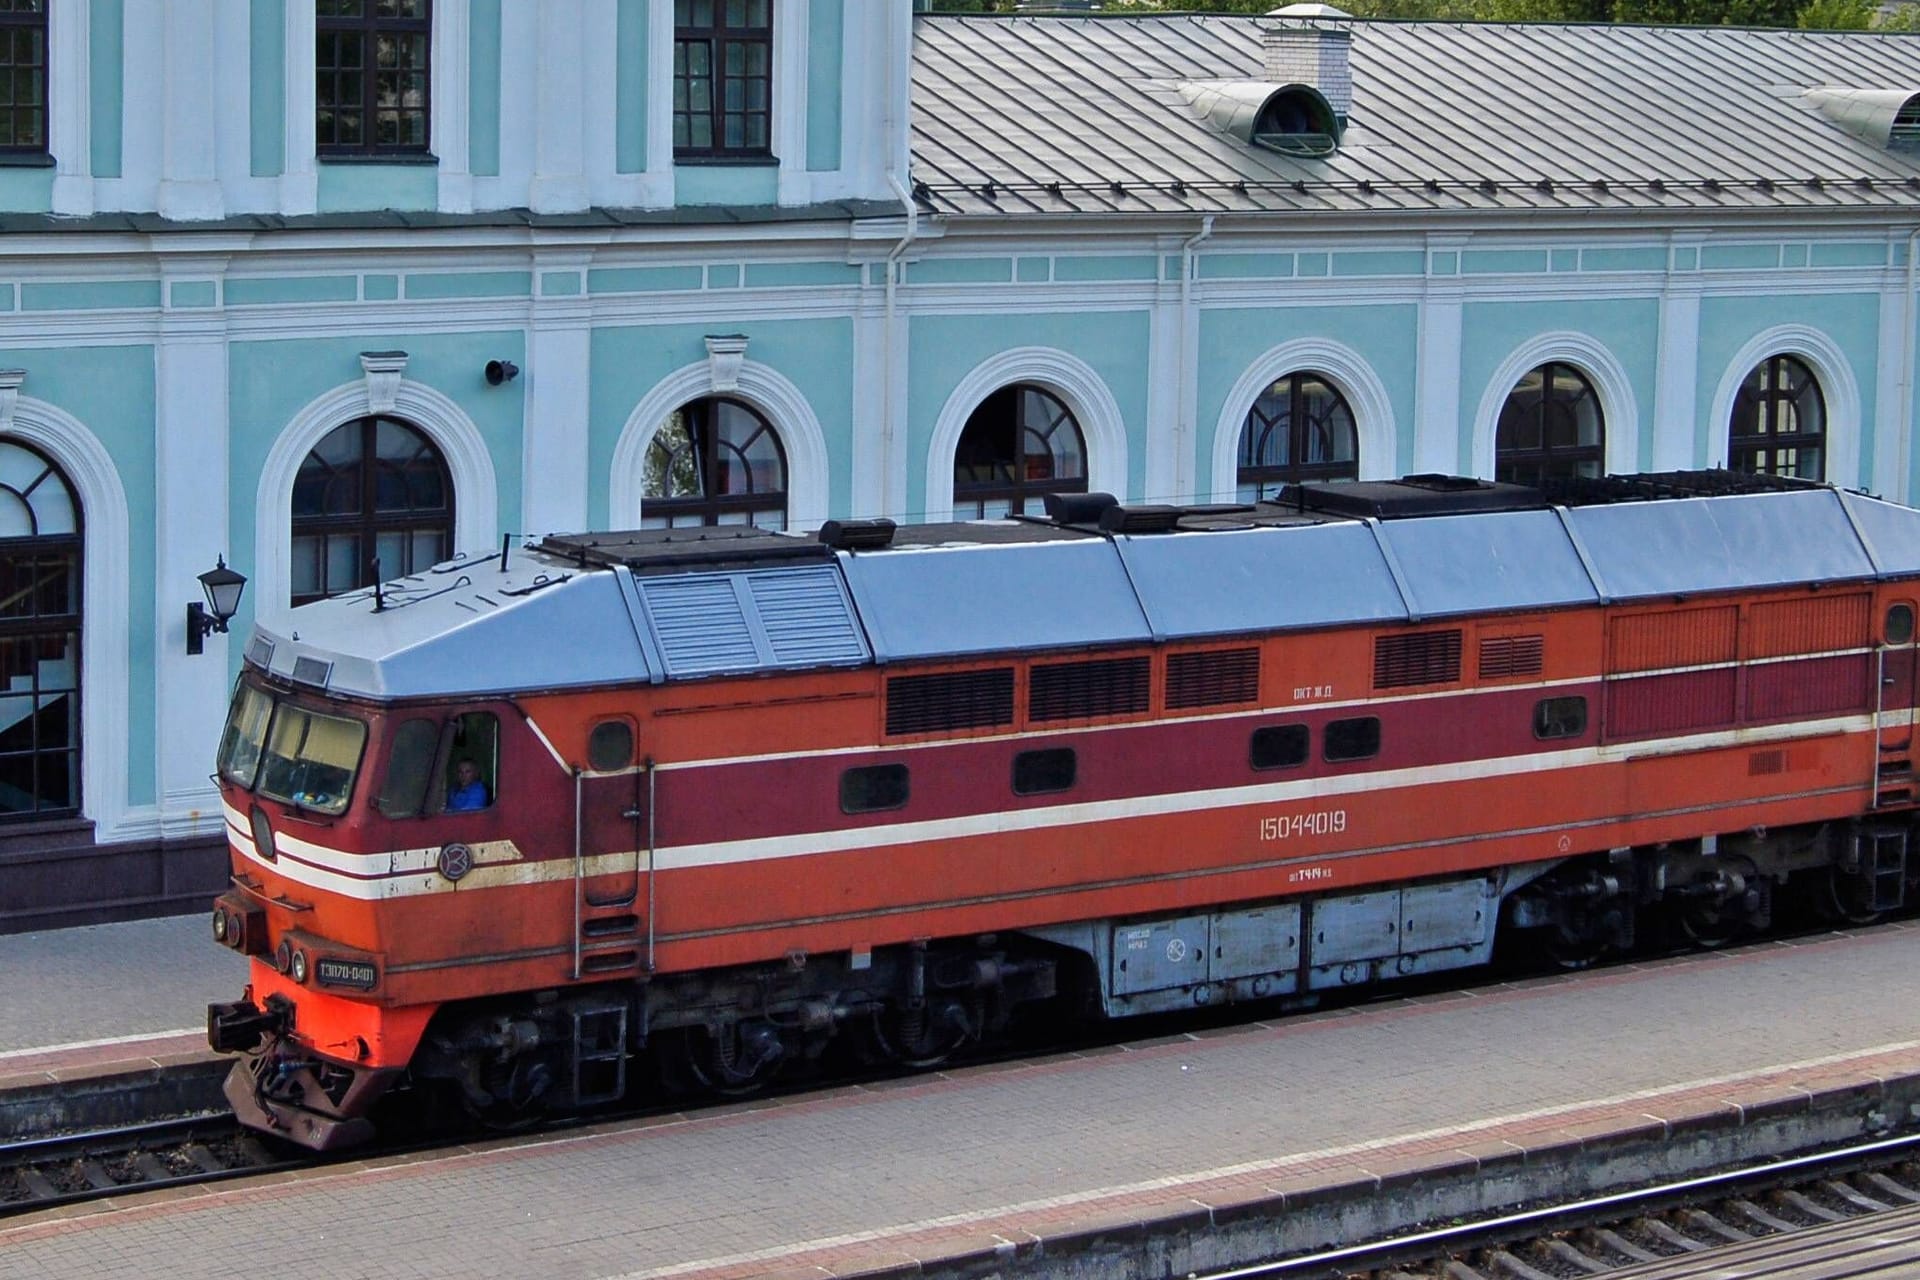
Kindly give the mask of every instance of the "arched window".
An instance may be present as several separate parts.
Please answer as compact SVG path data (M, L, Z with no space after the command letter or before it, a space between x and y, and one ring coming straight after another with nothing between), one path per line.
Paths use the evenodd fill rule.
M1571 365L1554 362L1530 370L1511 391L1499 415L1496 439L1495 480L1539 486L1570 477L1600 477L1604 471L1604 421L1597 393L1586 376Z
M1303 481L1357 478L1357 434L1354 417L1345 399L1323 373L1299 372L1280 377L1264 390L1248 412L1240 437L1237 476L1237 495L1244 503L1275 496L1283 485Z
M17 442L0 440L0 674L0 818L36 818L76 813L79 809L79 676L82 543L79 508L69 483L45 456Z
M1729 430L1728 465L1731 470L1791 476L1815 480L1824 479L1825 402L1815 376L1805 363L1791 356L1775 355L1761 362L1749 374L1735 395Z
M1080 429L1068 408L1054 395L1033 385L1015 384L990 393L970 415L956 445L954 476L954 514L956 519L993 518L1027 512L1030 505L1038 508L1040 495L1050 492L1086 492L1087 480L1085 449Z
M292 604L299 605L418 571L450 557L453 525L453 491L448 467L437 448L419 430L393 418L372 416L345 423L325 436L303 461L294 481L292 507Z
M785 529L787 513L787 471L785 453L773 427L761 414L742 402L716 396L693 401L670 413L651 439L645 457L645 480L641 524L645 528L748 524L770 529Z

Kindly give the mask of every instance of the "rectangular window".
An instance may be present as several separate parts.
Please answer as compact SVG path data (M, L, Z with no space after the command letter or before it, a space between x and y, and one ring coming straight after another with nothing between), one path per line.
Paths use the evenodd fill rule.
M1376 637L1374 652L1374 687L1379 688L1401 687L1454 682L1460 678L1462 641L1462 632L1458 629Z
M0 152L15 154L43 153L48 148L48 22L46 0L0 0Z
M1582 696L1565 696L1539 700L1535 705L1533 716L1533 730L1535 738L1544 740L1579 737L1585 733L1587 722L1587 699Z
M1174 709L1253 702L1258 698L1259 673L1258 650L1253 648L1170 654L1167 665L1166 707Z
M944 673L889 678L886 687L886 731L889 736L1011 725L1014 718L1014 673L1011 667L985 670Z
M1261 770L1295 767L1305 763L1310 753L1310 729L1304 724L1263 727L1254 731L1250 739L1249 761L1252 769Z
M316 146L322 156L426 154L429 143L430 0L316 0Z
M379 813L388 818L413 817L421 812L433 778L434 765L442 729L436 720L415 718L404 721L393 733L383 788L376 802Z
M1021 752L1013 758L1012 789L1016 795L1030 795L1066 791L1076 782L1077 763L1075 751L1068 747Z
M771 0L675 0L675 39L673 55L673 146L676 157L764 157L770 153L771 77L772 51Z
M1351 761L1374 757L1379 753L1381 740L1380 723L1377 717L1358 717L1333 721L1326 726L1323 742L1323 758L1329 762Z
M908 801L910 792L909 769L904 763L852 768L842 772L839 785L839 801L842 813L853 814L903 808Z
M452 717L443 729L442 772L436 781L444 809L449 812L475 811L490 808L496 799L499 776L499 721L492 712L464 712Z
M1143 657L1101 660L1033 666L1030 673L1028 714L1031 721L1048 721L1145 712L1150 705L1151 659Z

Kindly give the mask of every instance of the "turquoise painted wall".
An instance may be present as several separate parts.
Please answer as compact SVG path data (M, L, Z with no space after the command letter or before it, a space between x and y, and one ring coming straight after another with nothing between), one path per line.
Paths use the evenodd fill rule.
M431 163L388 164L372 163L330 163L323 161L317 167L317 207L320 212L383 210L434 210L438 202L438 167Z
M1144 309L1062 314L929 315L911 318L908 344L909 376L906 431L908 518L915 519L927 510L926 475L933 431L942 409L960 380L987 358L1014 347L1041 346L1063 350L1085 362L1102 379L1118 406L1128 437L1128 498L1151 501L1160 495L1144 494L1148 358L1150 316Z
M85 743L85 750L125 750L128 775L128 803L136 806L156 803L154 702L155 655L153 650L156 512L154 494L155 354L151 345L120 346L0 348L0 367L28 369L22 393L60 408L82 422L112 457L128 502L129 633L128 738L124 744Z
M619 0L616 27L616 133L615 148L617 173L639 173L646 169L647 106L646 79L647 56L648 0Z
M0 168L0 212L49 213L52 207L51 194L55 170L50 164L43 167Z
M1638 420L1637 467L1650 468L1653 430L1655 373L1659 332L1659 304L1653 297L1603 300L1468 303L1463 307L1459 418L1461 426L1459 473L1472 474L1474 418L1496 368L1525 343L1548 332L1575 331L1591 336L1605 346L1624 369L1634 397ZM1609 433L1617 429L1617 423L1606 423ZM1406 360L1411 364L1414 352L1409 347Z
M830 171L840 169L844 87L843 80L843 51L844 41L842 0L812 0L809 10L807 93L807 168L812 171Z
M123 0L90 0L88 22L90 169L93 176L103 178L119 177L122 173L123 89L126 76L123 61L124 31Z
M1856 474L1840 476L1829 471L1827 480L1851 487L1870 484L1874 448L1879 328L1879 300L1876 294L1850 294L1707 297L1701 300L1694 465L1723 465L1727 455L1727 421L1713 421L1713 398L1738 348L1762 331L1782 324L1801 324L1824 334L1846 354L1860 398L1860 468Z
M497 499L502 530L517 530L520 517L523 397L517 386L496 389L485 384L483 370L488 359L510 359L525 367L525 334L517 328L495 332L450 334L378 333L361 337L232 343L229 362L231 432L229 521L232 546L252 547L254 540L257 489L268 454L294 415L321 394L365 377L358 357L361 351L403 349L410 354L405 376L447 395L472 420L488 446L496 473ZM252 602L243 602L243 615L251 621Z
M1209 483L1218 421L1232 387L1264 352L1286 341L1309 338L1331 340L1354 350L1368 363L1385 388L1393 410L1397 436L1391 470L1404 475L1412 466L1418 311L1411 303L1380 304L1338 307L1287 307L1202 311L1199 322L1200 370L1198 380L1194 473L1203 486Z
M469 171L476 176L496 176L500 173L501 54L502 36L500 0L471 0L469 38Z
M794 383L807 400L825 435L829 464L829 516L846 517L850 503L853 331L850 319L776 321L728 319L717 329L715 324L607 327L595 330L590 343L594 379L590 394L589 522L592 528L610 527L609 488L613 451L630 415L639 402L664 377L683 366L707 360L704 337L715 332L740 332L750 337L747 359L769 366Z
M754 207L775 205L778 197L778 167L771 164L734 165L730 164L684 165L674 166L676 204L686 206L736 205Z
M249 123L250 172L255 177L277 176L285 172L285 0L252 0L250 11Z

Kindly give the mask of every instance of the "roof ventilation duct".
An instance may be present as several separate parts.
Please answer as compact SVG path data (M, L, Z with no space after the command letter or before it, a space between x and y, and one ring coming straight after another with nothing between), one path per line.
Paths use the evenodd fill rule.
M1811 105L1846 131L1878 146L1899 150L1920 150L1920 89L1872 89L1817 87L1805 91L1802 97Z

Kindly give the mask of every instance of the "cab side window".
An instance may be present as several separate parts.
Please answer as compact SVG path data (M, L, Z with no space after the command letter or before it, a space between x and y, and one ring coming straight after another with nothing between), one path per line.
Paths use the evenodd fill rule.
M412 817L421 813L430 786L441 734L439 722L429 719L415 718L403 722L393 734L383 786L376 802L379 813L388 818Z
M448 812L478 811L491 807L497 798L499 721L492 712L468 712L450 718L446 724L442 772L439 780L445 797L441 807Z

